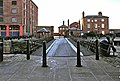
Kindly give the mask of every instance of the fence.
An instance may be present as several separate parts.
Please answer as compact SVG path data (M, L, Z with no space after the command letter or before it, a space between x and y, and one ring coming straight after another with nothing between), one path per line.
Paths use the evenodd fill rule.
M48 37L50 38L42 39L36 39L26 38L28 39L24 38L26 39L20 38L22 39L18 38L20 39L2 39L1 45L0 48L1 53L2 53L0 57L1 61L3 61L3 54L7 54L5 55L10 54L26 54L27 56L27 60L31 59L30 58L30 54L31 54L35 51L37 51L35 50L42 46L43 40L45 40L47 42L51 41L52 39L53 41L53 37Z
M106 43L102 42L99 42L98 40L98 43L96 43L96 41L86 40L82 40L81 39L80 44L93 52L94 52L95 54L98 47L99 54L102 56L114 56L116 55L114 54L118 52L115 52L112 50L110 49L115 49L111 46L112 45L105 42ZM99 44L97 45L95 44Z

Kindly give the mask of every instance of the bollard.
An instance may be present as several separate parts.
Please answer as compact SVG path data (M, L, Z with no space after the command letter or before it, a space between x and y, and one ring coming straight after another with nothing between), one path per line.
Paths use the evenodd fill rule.
M81 62L81 61L80 48L79 41L77 41L77 63L76 67L82 67Z
M96 41L96 60L99 60L99 55L98 44L98 38Z
M46 41L43 41L43 63L42 67L49 67L47 66L46 55Z
M27 40L27 57L26 57L28 61L30 58L30 49L29 40Z
M4 61L3 60L3 42L0 42L0 62Z

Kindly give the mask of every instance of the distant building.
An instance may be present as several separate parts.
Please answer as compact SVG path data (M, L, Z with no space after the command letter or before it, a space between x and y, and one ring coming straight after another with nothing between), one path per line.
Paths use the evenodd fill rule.
M0 36L15 36L30 35L34 35L34 27L38 25L38 8L35 3L31 0L0 0Z
M58 27L60 37L61 36L80 36L80 21L78 22L74 22L69 25L69 18L67 22L68 26L65 25L63 20L63 25L62 25Z
M61 36L65 36L67 32L68 28L69 27L65 25L63 20L63 25L62 25L58 27L60 37Z
M120 29L109 29L109 33L116 34L116 33L120 33Z
M35 32L36 30L35 37L43 38L44 37L49 37L54 36L54 26L36 26ZM41 32L41 30L42 30L42 31Z
M92 31L97 33L98 34L104 34L102 35L109 33L109 17L108 16L104 16L103 17L102 12L98 12L98 15L89 15L85 16L85 14L83 10L82 17L82 29L84 33L88 33Z
M80 24L80 20L79 22L75 22L71 23L69 29L68 28L69 32L69 36L80 36L80 28L81 30Z

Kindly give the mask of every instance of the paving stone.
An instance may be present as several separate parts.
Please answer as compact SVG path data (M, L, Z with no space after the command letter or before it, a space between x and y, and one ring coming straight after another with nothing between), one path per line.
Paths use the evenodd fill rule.
M72 81L98 81L93 77L74 77L73 76Z
M100 57L100 60L95 60L95 55L87 56L83 56L82 59L82 66L84 67L76 67L76 57L47 57L47 61L48 67L41 67L42 65L42 56L37 56L40 54L32 55L30 60L26 60L26 56L21 54L21 55L16 54L14 59L14 55L6 58L5 59L4 61L0 63L0 81L119 81L120 79L120 68L114 67L110 65L110 64L106 62L102 59ZM84 49L84 51L86 51L88 50ZM67 49L66 53L68 51ZM60 48L59 51L60 53ZM89 52L85 52L87 53ZM61 47L62 49L62 46Z

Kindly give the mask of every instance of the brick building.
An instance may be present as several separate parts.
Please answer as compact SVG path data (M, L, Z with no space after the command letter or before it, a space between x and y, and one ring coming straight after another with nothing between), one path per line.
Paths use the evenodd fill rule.
M98 34L105 34L109 33L109 17L108 16L104 16L103 17L102 12L98 12L98 15L89 15L85 16L85 14L83 10L82 17L82 31L85 33L89 33L91 31L96 32Z
M70 24L69 29L69 36L80 36L80 29L81 31L80 21L78 22L74 22Z
M67 32L68 28L69 27L65 25L63 20L63 25L62 25L58 27L59 35L61 36L65 36ZM69 22L68 21L68 23L69 23Z
M54 35L54 26L36 26L36 30L35 37L43 38L44 37L53 37ZM39 30L43 30L42 29L46 31L45 32L43 31L44 32L39 32Z
M120 33L120 29L109 29L109 33L116 34L116 33Z
M34 35L34 27L38 25L38 8L35 3L31 0L0 0L0 36L15 36L30 35Z

